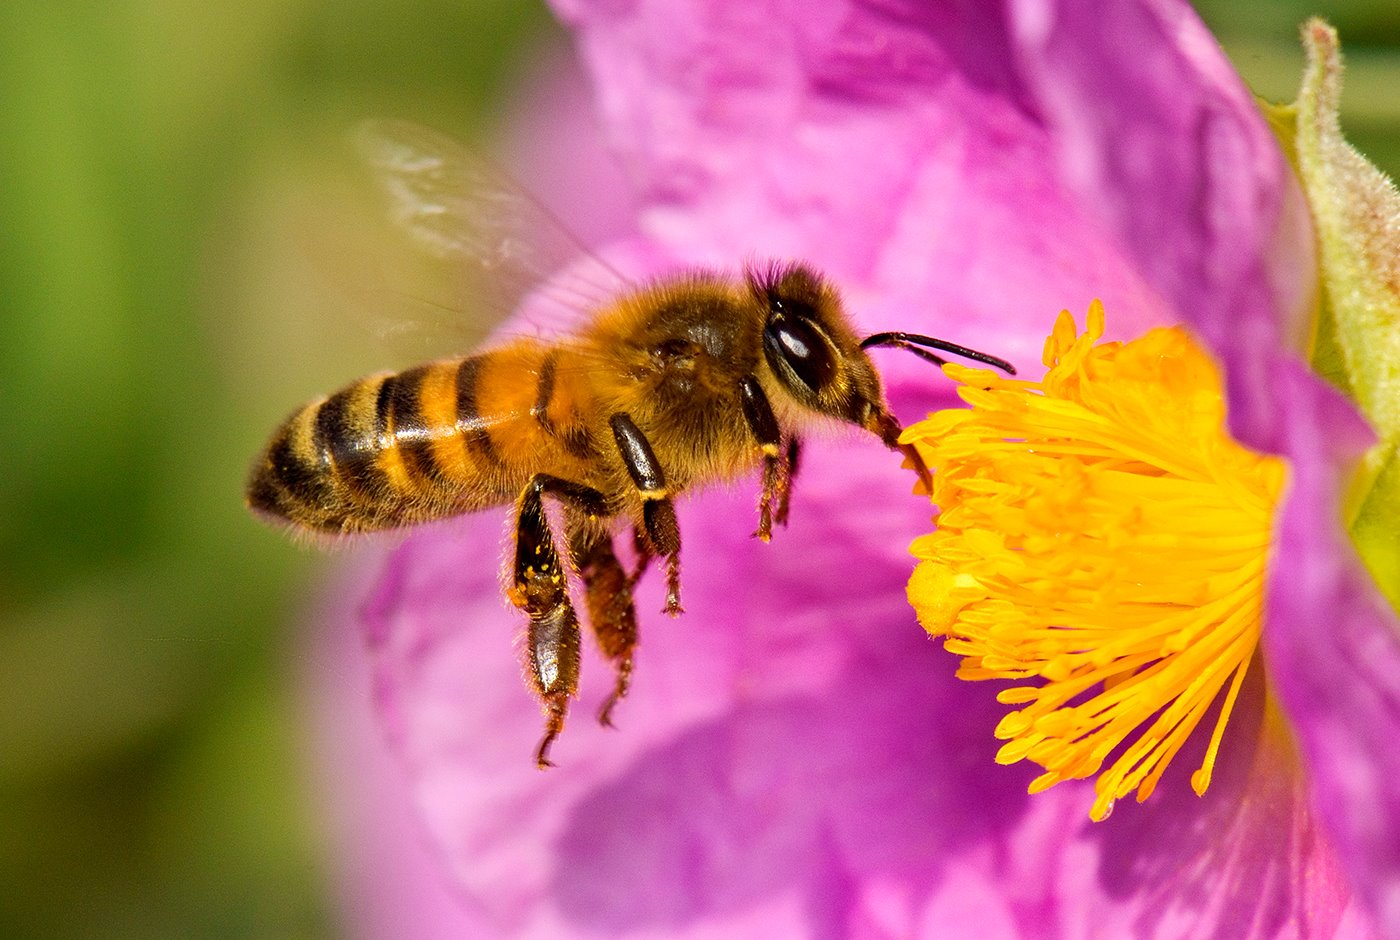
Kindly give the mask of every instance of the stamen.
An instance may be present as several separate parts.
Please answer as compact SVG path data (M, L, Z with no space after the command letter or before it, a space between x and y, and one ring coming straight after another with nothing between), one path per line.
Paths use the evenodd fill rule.
M1104 311L1095 301L1081 337L1067 311L1061 314L1044 348L1046 376L1037 382L1004 378L988 370L946 365L969 408L943 411L907 429L900 441L913 446L934 473L931 491L938 527L911 547L920 562L908 589L923 626L963 659L957 675L968 680L1011 679L1021 683L998 693L998 701L1017 707L997 725L1000 764L1029 760L1046 769L1029 788L1036 793L1064 780L1097 777L1091 818L1103 819L1123 795L1146 799L1197 726L1215 711L1204 760L1191 779L1196 793L1205 792L1258 639L1274 511L1287 471L1281 459L1250 452L1227 436L1219 371L1182 328L1160 329L1130 343L1101 343Z

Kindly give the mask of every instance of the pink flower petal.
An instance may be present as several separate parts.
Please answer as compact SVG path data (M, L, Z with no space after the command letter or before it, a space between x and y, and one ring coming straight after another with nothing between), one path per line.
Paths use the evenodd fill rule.
M328 799L318 819L327 821L327 840L331 848L331 866L340 891L339 911L348 936L370 940L393 937L399 940L445 940L481 934L485 925L450 880L417 808L404 765L387 746L372 695L371 666L360 631L349 628L360 620L358 589L383 562L380 553L370 553L343 571L320 609L327 628L312 636L306 659L308 674L304 689L313 727L313 762Z
M1285 745L1260 731L1242 706L1206 798L1189 793L1185 754L1147 806L1125 806L1105 825L1089 825L1083 785L1027 798L1027 770L995 766L990 731L1002 710L982 688L954 681L945 655L921 635L904 605L905 542L928 523L904 473L877 443L856 434L810 447L794 496L794 523L767 547L753 541L753 484L691 496L683 506L685 617L661 618L654 575L642 591L643 640L633 694L619 707L619 733L598 729L591 716L612 682L605 663L586 658L582 696L554 753L562 767L540 774L529 760L542 720L520 677L519 616L502 601L498 571L508 540L505 509L413 534L396 553L369 609L378 701L428 827L471 911L502 936L945 936L963 929L985 936L1178 936L1201 925L1217 936L1362 936L1330 839L1336 834L1348 871L1381 853L1354 800L1378 782L1347 769L1319 783L1319 795L1336 794L1319 831ZM1285 276L1287 196L1234 78L1184 4L1120 4L1113 30L1045 5L996 6L903 2L753 3L560 0L594 76L607 130L641 189L643 237L609 250L640 276L689 262L734 265L749 255L803 256L837 277L866 329L919 329L1009 356L1032 372L1052 312L1102 296L1120 336L1184 316L1225 349L1241 426L1257 440L1283 440L1281 390L1264 388L1246 352L1280 348L1297 279ZM946 394L926 365L892 351L880 353L897 411L911 419ZM1314 726L1295 716L1310 765L1326 754L1333 728L1381 710L1347 699ZM1294 656L1281 661L1290 711L1309 701L1315 675ZM1327 668L1360 647L1376 623L1359 616ZM1058 181L1055 156L1082 170L1069 186ZM1299 611L1310 595L1276 601L1280 611Z
M1304 747L1319 809L1339 842L1347 868L1388 931L1400 932L1400 809L1384 742L1400 734L1400 649L1394 613L1381 602L1342 529L1340 495L1346 487L1346 468L1371 438L1353 410L1297 362L1314 283L1311 234L1297 185L1257 109L1209 34L1183 6L1162 2L1113 5L1106 19L1082 6L1029 0L1016 6L1018 31L1028 68L1056 134L1068 176L1129 246L1148 277L1211 344L1227 370L1232 427L1241 440L1288 456L1294 470L1271 579L1271 612L1264 638L1269 671ZM1363 648L1379 667L1357 670ZM1338 629L1319 632L1319 610Z
M1086 841L1098 843L1096 853L1085 852L1087 845L1072 846L1055 870L1061 897L1073 900L1065 906L1072 919L1059 935L1084 936L1103 930L1103 935L1166 938L1187 936L1228 940L1248 938L1369 936L1369 931L1343 932L1339 928L1351 907L1351 890L1329 838L1316 820L1303 776L1288 769L1295 759L1292 744L1276 712L1264 712L1262 676L1254 675L1227 735L1211 788L1200 798L1191 791L1188 776L1199 762L1205 741L1193 740L1191 752L1181 754L1152 797L1144 805L1122 804L1108 823L1092 827Z
M1357 560L1349 539L1336 521L1342 513L1341 497L1356 461L1373 436L1349 403L1300 369L1280 368L1274 379L1290 403L1288 451L1291 461L1290 494L1280 521L1269 596L1270 621L1263 640L1270 678L1287 714L1305 760L1319 814L1333 834L1353 880L1386 935L1400 935L1400 750L1394 744L1400 737L1400 622Z
M720 493L685 506L681 521L687 542L685 618L671 623L661 616L655 578L642 591L643 640L634 690L618 711L619 733L600 729L591 716L612 680L605 664L589 657L581 701L553 754L562 766L543 774L530 761L542 722L521 681L513 643L520 621L500 600L494 565L462 563L500 554L494 528L465 524L406 542L370 611L382 707L408 767L421 806L458 882L501 932L529 933L545 924L612 935L683 928L695 936L732 936L743 916L781 900L788 933L846 919L868 874L927 881L958 849L1010 824L1026 800L1023 772L984 779L995 744L985 734L997 705L948 676L936 681L940 652L917 632L900 590L907 568L898 546L876 538L848 512L829 518L835 502L862 492L861 503L903 516L890 524L912 534L923 511L900 496L908 481L880 454L846 459L841 487L814 472L790 527L766 547L750 538L752 501L748 493ZM818 445L811 467L834 466L839 449ZM850 540L866 563L852 573ZM849 884L851 898L827 893L835 884ZM948 761L947 755L971 751L978 759Z
M1019 56L1036 102L1052 133L1067 180L1119 239L1146 278L1219 355L1225 365L1234 435L1257 449L1279 450L1287 406L1273 395L1266 352L1288 346L1301 353L1314 283L1311 230L1301 192L1253 99L1208 31L1186 4L1165 0L1096 5L1050 0L1020 0L1012 3Z
M802 257L843 284L859 322L868 329L939 328L960 342L996 351L1035 371L1046 324L1062 306L1082 309L1096 295L1118 313L1113 327L1129 337L1171 317L1110 237L1094 228L1052 173L1053 142L1040 121L1024 107L1004 50L1008 43L993 8L968 5L963 11L918 3L825 2L797 11L779 0L746 3L582 2L556 4L577 33L585 63L593 73L607 134L642 187L644 231L680 260L731 266L746 256ZM885 367L896 380L908 373L927 386L927 369L898 356Z
M463 572L462 559L493 554L499 540L479 529L412 541L399 551L393 582L372 609L384 714L390 716L425 815L471 905L501 934L747 936L806 935L834 925L942 924L922 935L944 936L970 897L999 898L1008 930L981 936L1087 936L1115 923L1138 937L1179 937L1181 924L1211 919L1222 938L1267 937L1306 914L1317 936L1329 936L1350 895L1325 838L1317 836L1298 776L1277 771L1289 752L1244 723L1233 727L1211 791L1200 800L1188 788L1191 753L1182 756L1149 804L1126 806L1106 825L1086 821L1087 789L1069 786L1032 799L1023 792L1029 773L992 764L989 731L1002 707L938 667L941 652L914 630L902 605L887 602L905 576L902 564L876 562L860 573L863 591L849 589L850 554L812 537L829 526L830 499L816 491L793 526L765 547L725 529L750 509L743 493L689 510L682 519L687 537L724 550L687 557L687 615L681 622L649 617L635 692L622 706L618 733L597 728L590 716L610 682L604 663L587 661L583 697L555 754L562 767L540 774L529 761L541 724L520 683L517 657L505 640L520 624L490 593L492 577ZM652 584L642 612L661 604ZM811 544L827 547L824 555L796 549Z

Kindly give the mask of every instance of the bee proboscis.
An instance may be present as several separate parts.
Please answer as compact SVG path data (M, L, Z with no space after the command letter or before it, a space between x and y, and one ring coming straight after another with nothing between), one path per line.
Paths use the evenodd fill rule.
M867 348L894 345L941 363L934 349L1015 371L998 358L927 336L896 332L857 337L834 285L803 263L749 265L739 275L695 270L624 290L588 314L578 330L552 340L518 337L462 357L433 361L401 372L372 374L297 410L275 432L253 468L245 496L253 511L311 533L347 534L403 528L496 506L515 505L515 547L507 571L508 599L528 616L528 677L545 710L545 730L534 757L544 768L578 686L581 638L568 583L577 576L593 635L617 676L599 717L605 725L629 687L638 632L632 591L653 558L665 562L666 614L680 614L680 532L672 500L696 485L759 473L757 537L765 541L785 521L803 433L822 419L854 425L896 450L901 426L891 413ZM562 505L563 546L557 545L544 507L547 497ZM638 557L629 570L613 547L615 537L631 538Z

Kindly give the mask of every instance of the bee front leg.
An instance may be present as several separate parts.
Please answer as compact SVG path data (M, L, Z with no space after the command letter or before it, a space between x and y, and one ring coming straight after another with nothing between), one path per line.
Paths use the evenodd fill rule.
M762 487L759 500L759 526L755 534L761 541L769 542L774 521L783 526L787 521L791 481L796 469L798 446L797 438L789 438L787 452L783 453L781 431L766 395L755 378L750 375L740 383L742 409L746 420L759 446L762 456Z
M550 767L549 748L564 728L569 698L577 692L580 660L580 633L577 618L567 593L567 572L557 552L544 509L543 498L546 491L560 496L576 505L585 504L594 516L604 515L603 497L594 490L544 475L536 475L527 486L519 501L513 583L508 593L512 602L529 616L528 647L530 680L546 711L546 729L535 755L539 768Z
M800 453L800 440L795 437L789 437L785 457L782 463L777 485L776 506L774 513L774 521L780 525L787 525L792 484L798 470Z
M653 552L667 558L667 595L663 613L677 617L682 611L679 599L679 566L680 534L673 504L667 490L663 471L648 440L627 414L618 412L609 419L620 455L643 502L642 528Z
M589 526L571 513L568 525L570 552L584 584L589 621L601 652L616 665L616 685L600 710L599 722L610 727L613 707L628 693L633 667L633 652L638 640L638 630L632 589L636 581L623 567L614 551L610 534L596 526Z

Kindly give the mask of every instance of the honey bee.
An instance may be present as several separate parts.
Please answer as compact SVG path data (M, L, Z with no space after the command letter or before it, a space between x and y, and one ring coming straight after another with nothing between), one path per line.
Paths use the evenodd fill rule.
M605 726L629 687L638 635L633 590L652 559L664 560L666 615L681 614L680 571L681 536L673 500L698 485L758 474L757 537L765 542L786 520L804 432L824 420L861 428L922 466L898 440L901 428L888 406L868 348L893 345L942 363L934 349L1015 372L1005 360L930 337L898 331L858 337L835 286L805 263L751 264L737 274L695 270L624 290L587 314L575 332L551 340L521 336L468 355L365 377L296 411L276 430L252 469L245 498L252 511L303 531L340 535L402 528L513 503L516 541L506 574L508 599L527 616L527 675L545 713L545 728L534 757L545 768L579 682L581 630L568 587L577 580L596 644L615 669L615 684L598 717ZM420 133L389 165L389 173L413 178L415 201L423 203L462 158ZM562 548L546 516L546 498L562 506ZM630 535L637 560L624 567L613 540ZM429 213L435 233L443 232L441 214Z

